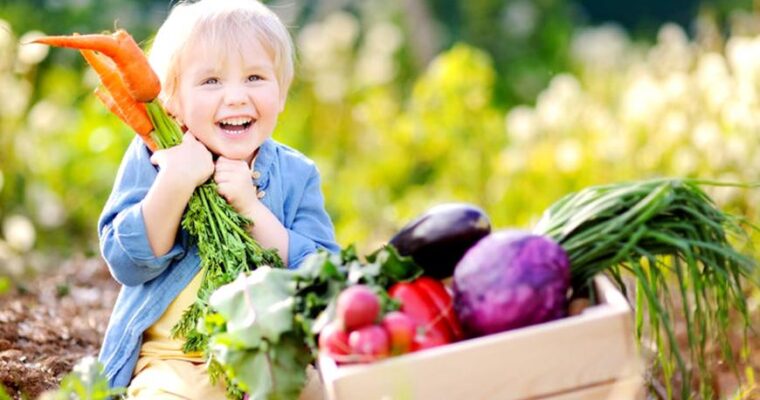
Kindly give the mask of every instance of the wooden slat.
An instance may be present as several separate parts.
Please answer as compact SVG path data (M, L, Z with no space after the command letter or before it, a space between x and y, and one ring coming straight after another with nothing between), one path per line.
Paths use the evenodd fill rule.
M635 377L625 378L615 381L583 388L545 397L537 398L535 400L616 400L621 399L642 400L646 397L642 378L636 375Z

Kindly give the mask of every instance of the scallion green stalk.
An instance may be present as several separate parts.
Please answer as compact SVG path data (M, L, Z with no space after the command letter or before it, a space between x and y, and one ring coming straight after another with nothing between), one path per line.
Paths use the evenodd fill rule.
M713 398L707 365L708 341L716 339L721 348L724 360L735 367L736 361L728 342L729 312L733 309L738 311L743 321L745 336L749 327L749 316L742 286L743 281L756 284L755 260L735 249L731 242L735 240L750 241L744 226L755 227L742 219L719 210L700 186L707 185L749 186L683 179L657 179L651 180L591 187L564 197L548 208L534 229L536 233L552 237L566 250L571 262L571 279L574 290L589 289L594 276L601 273L609 273L625 292L622 271L635 278L635 333L640 342L648 338L656 348L655 366L663 373L668 398L674 398L673 379L678 372L681 383L680 398L690 398L690 384L693 373L699 383L701 397ZM675 333L674 318L681 314L686 320L688 351L681 352ZM671 296L670 288L677 289L678 297Z

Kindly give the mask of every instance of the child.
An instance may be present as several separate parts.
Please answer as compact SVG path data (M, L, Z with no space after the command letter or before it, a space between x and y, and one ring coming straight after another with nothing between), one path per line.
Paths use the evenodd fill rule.
M224 398L224 384L210 384L201 353L182 353L183 339L171 339L169 331L193 301L201 282L200 263L196 247L188 247L188 234L179 227L182 214L194 189L212 177L217 183L219 193L239 212L255 221L250 233L264 248L275 248L287 266L295 268L305 257L320 248L338 251L331 222L324 208L319 175L314 163L303 155L271 139L279 114L283 109L293 73L292 40L277 16L256 0L204 0L194 3L180 3L174 8L155 36L149 59L162 84L161 99L167 109L187 131L180 145L151 154L139 138L132 142L122 162L112 192L99 221L101 251L113 275L123 286L112 313L100 355L111 387L127 386L130 398Z

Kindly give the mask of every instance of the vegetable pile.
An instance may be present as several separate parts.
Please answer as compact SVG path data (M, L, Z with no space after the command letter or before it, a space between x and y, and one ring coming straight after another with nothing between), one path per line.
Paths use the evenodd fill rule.
M531 233L508 230L495 231L473 245L455 267L453 283L455 311L468 336L494 333L560 317L567 311L566 300L593 291L592 279L599 273L609 274L625 294L627 277L635 284L635 333L640 342L651 341L656 356L651 367L663 373L668 397L689 398L691 381L698 381L702 398L714 398L707 364L709 339L717 338L724 361L734 367L736 360L728 339L728 314L734 309L743 319L746 332L750 325L747 305L742 286L748 282L757 285L756 262L735 248L733 244L750 243L744 226L754 227L743 219L720 211L700 186L730 185L717 182L677 179L651 180L590 187L566 196L548 208ZM681 351L673 328L676 313L685 316L689 351ZM672 379L677 373L682 384L678 393L672 386ZM676 289L678 304L671 298L671 287Z
M422 272L408 257L402 257L390 246L374 252L361 262L352 246L336 255L321 251L308 257L297 270L276 269L262 267L248 274L242 274L232 283L221 287L211 297L210 303L216 312L206 315L202 328L210 337L209 350L221 364L230 383L248 394L251 399L296 398L305 383L307 366L315 361L321 349L338 357L347 356L342 362L370 362L389 355L391 343L401 345L401 338L393 339L396 329L387 329L382 325L398 323L392 319L379 321L380 315L391 315L400 305L388 295L385 289L399 282L414 281Z

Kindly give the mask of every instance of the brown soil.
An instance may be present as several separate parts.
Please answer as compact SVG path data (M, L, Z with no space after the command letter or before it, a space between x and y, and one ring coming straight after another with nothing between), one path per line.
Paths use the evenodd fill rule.
M45 391L56 387L63 376L70 371L76 362L84 356L97 355L111 310L118 293L118 285L110 276L104 263L100 260L79 258L66 261L55 272L42 276L23 289L15 288L0 297L0 383L13 398L35 398Z

